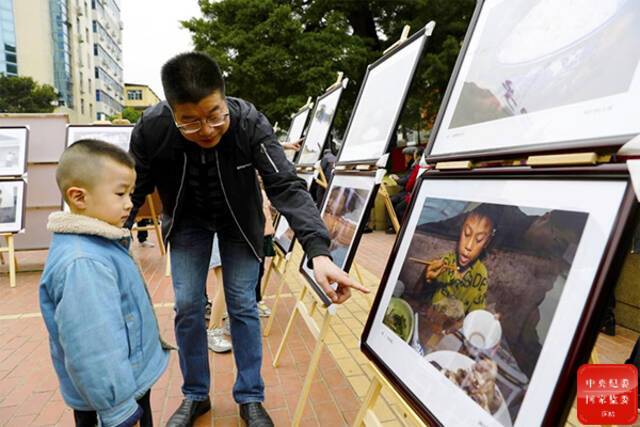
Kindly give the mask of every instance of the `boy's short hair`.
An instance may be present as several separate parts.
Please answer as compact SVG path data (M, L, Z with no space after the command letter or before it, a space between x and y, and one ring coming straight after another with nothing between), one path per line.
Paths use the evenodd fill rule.
M197 103L215 91L219 91L224 98L225 86L221 70L215 60L205 53L199 52L187 52L175 56L165 63L161 70L162 83L166 99L171 106L184 103Z
M135 162L131 156L125 151L114 145L103 141L91 139L82 139L65 149L60 159L56 172L56 182L63 196L66 201L66 193L67 189L73 186L78 186L84 188L90 188L101 178L102 168L102 163L106 158L117 163L135 170Z

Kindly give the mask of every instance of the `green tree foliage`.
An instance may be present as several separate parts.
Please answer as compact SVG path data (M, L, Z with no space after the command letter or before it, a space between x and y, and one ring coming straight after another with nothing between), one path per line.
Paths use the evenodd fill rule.
M59 98L54 87L46 84L41 85L36 82L30 77L24 77L6 76L0 73L0 112L9 113L49 113L54 111L55 107L52 103Z
M132 124L136 123L143 113L131 107L125 107L121 112L107 117L107 120L112 122L115 120L123 120L123 119L127 120Z
M207 52L218 60L226 78L227 94L250 100L274 122L279 121L283 128L288 126L291 114L304 104L308 96L316 97L334 82L338 71L342 71L351 79L334 126L340 131L344 131L368 64L379 58L384 50L398 39L405 24L411 25L412 34L431 20L436 21L436 30L428 42L424 57L412 87L402 122L412 128L429 126L437 112L475 4L475 0L268 0L199 0L203 16L182 23L191 32L196 49Z
M141 115L141 112L133 108L129 107L125 107L122 112L122 118L128 120L132 123L136 123L139 119Z

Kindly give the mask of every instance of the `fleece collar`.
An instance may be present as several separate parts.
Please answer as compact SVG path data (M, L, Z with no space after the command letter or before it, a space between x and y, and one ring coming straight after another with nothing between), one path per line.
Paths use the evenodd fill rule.
M130 238L130 230L116 227L98 219L91 217L65 212L55 212L49 215L47 227L48 231L55 233L70 234L78 234L93 235L105 238L111 240L120 240Z

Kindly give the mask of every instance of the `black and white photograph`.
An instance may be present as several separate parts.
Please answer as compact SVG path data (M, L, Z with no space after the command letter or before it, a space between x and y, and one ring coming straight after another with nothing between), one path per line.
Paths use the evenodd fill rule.
M22 180L9 180L5 181L0 181L0 232L5 233L16 233L22 230L24 227L23 219L24 215L25 191L26 183Z
M0 176L20 176L26 173L27 157L27 150L29 131L27 127L0 127Z
M75 142L82 139L95 139L107 142L115 145L127 152L129 151L129 146L133 125L69 125L67 128L67 146L71 145Z

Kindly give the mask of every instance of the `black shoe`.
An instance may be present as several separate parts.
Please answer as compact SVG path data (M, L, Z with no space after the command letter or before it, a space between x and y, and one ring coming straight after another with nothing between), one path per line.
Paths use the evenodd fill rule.
M615 336L616 334L616 324L615 317L613 314L609 314L604 320L600 330L603 333L609 336Z
M387 234L396 234L396 232L394 228L392 227L390 227L385 230L386 235Z
M373 231L372 227L366 226L363 231L363 233L368 234L368 233L372 233Z
M273 422L268 414L260 402L249 402L251 403L240 404L240 414L241 418L245 421L247 427L272 427L274 426Z
M195 401L187 399L184 399L178 409L172 415L167 423L166 427L191 427L197 418L211 410L211 403L208 397L203 401Z
M616 326L615 322L607 322L602 326L600 331L605 334L609 336L615 336L616 334Z

